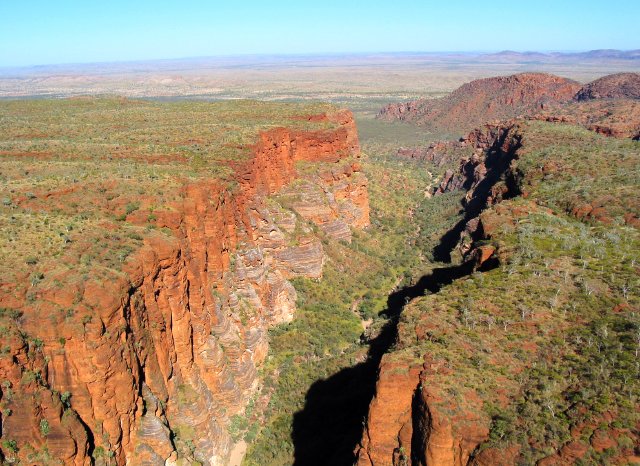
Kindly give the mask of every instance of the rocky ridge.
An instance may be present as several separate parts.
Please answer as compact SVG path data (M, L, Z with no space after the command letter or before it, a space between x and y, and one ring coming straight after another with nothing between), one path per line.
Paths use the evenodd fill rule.
M581 88L578 82L545 73L523 73L510 76L481 79L465 84L448 95L439 99L424 99L403 103L389 105L380 110L378 118L388 120L400 120L424 125L434 131L449 130L466 132L487 121L508 119L535 111L553 102L569 102Z
M605 76L581 87L576 82L559 77L540 73L526 73L510 76L476 80L462 86L447 96L434 100L425 99L404 103L390 104L379 111L378 118L388 120L399 120L419 124L432 131L460 131L465 133L487 122L498 122L517 117L546 119L550 121L559 121L586 126L603 134L621 137L635 137L639 134L637 100L640 95L640 73L621 73Z
M529 120L536 120L580 126L602 135L620 138L628 138L636 140L640 139L640 104L623 89L629 80L628 75L636 76L632 72L621 75L611 75L614 79L603 78L594 82L603 81L610 84L608 90L611 96L624 96L624 98L594 97L588 100L578 99L565 103L551 103L539 109L510 120L487 123L455 141L437 141L426 147L398 149L396 156L432 164L443 170L434 194L438 194L471 186L471 174L477 178L486 172L483 152L487 150L489 141L486 137L500 128ZM587 89L591 85L587 85L582 88ZM457 167L459 160L461 165Z
M618 73L605 76L585 85L575 96L576 100L610 99L619 98L640 99L640 73Z

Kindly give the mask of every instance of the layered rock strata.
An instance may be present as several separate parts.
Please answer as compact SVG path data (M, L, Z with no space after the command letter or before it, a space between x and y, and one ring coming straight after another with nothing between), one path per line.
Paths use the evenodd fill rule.
M14 294L10 283L2 283L2 313L11 314L10 324L3 331L3 351L10 355L0 361L0 400L5 408L0 416L3 458L31 462L46 455L67 464L108 464L172 464L185 459L211 465L225 465L233 442L228 432L229 419L243 409L259 385L257 369L268 354L267 328L294 318L296 293L288 278L299 276L321 278L324 256L321 242L304 220L309 219L333 236L348 239L351 227L362 228L370 222L365 178L358 167L359 147L355 125L349 111L310 118L330 121L336 129L313 131L278 129L263 132L247 160L235 163L232 182L201 179L185 183L170 209L157 214L156 228L143 238L143 247L127 259L120 274L105 269L92 276L78 277L71 271L53 278L65 287L33 286L28 296ZM306 199L305 206L288 210L267 198L285 190L297 178L318 196ZM302 162L320 163L329 174L300 175L296 166ZM138 213L132 212L126 219L136 224Z

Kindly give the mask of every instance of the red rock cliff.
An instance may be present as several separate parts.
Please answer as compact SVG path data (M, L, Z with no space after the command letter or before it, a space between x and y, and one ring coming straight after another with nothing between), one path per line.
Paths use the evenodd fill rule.
M181 457L213 465L226 464L232 442L228 432L229 418L242 410L259 385L256 369L268 353L267 329L294 316L296 292L286 278L300 275L320 278L324 256L321 243L292 211L266 200L266 196L280 192L295 180L322 194L316 200L323 215L308 215L298 205L299 215L316 222L331 235L333 225L361 228L369 224L366 178L358 170L359 145L351 113L342 111L334 115L313 117L337 122L336 129L308 132L280 128L262 133L246 161L234 165L235 177L230 183L202 180L185 183L171 209L158 215L157 226L171 230L171 235L155 229L144 238L144 246L126 261L122 274L107 270L81 278L71 270L54 278L65 284L62 288L35 288L31 297L12 295L11 284L3 284L0 299L6 311L18 309L11 327L3 330L3 348L13 356L0 360L1 399L12 407L0 416L1 437L17 442L2 446L4 456L29 461L29 456L43 451L67 464L90 464L90 454L101 464L174 464ZM323 162L324 172L298 173L299 162ZM135 211L126 220L137 222ZM64 315L56 311L59 307L69 309Z

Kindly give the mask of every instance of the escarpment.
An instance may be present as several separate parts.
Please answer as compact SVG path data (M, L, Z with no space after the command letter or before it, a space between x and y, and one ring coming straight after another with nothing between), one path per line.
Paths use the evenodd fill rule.
M327 234L349 240L351 229L369 225L367 182L359 167L359 143L350 112L334 112L297 120L321 129L279 128L263 130L242 158L228 162L233 173L224 179L202 176L179 179L159 194L177 193L159 209L146 200L147 193L140 192L140 202L127 208L120 221L138 228L127 237L137 245L122 255L120 270L81 262L95 242L88 236L104 231L104 242L124 240L111 219L97 220L92 230L69 230L56 263L63 264L41 273L6 275L1 286L3 353L0 363L2 455L8 461L40 462L48 458L70 464L177 464L185 460L214 465L226 464L233 443L229 433L229 418L241 412L260 387L257 370L268 353L267 328L294 318L297 292L287 279L298 276L321 278L324 258L322 243L311 227L314 223ZM50 198L39 194L15 202L14 212L32 202L42 209L75 194L71 190ZM302 203L284 202L295 183L303 184L310 194ZM316 164L314 170L300 169L303 163ZM29 287L12 280L32 281ZM108 194L109 186L97 192Z

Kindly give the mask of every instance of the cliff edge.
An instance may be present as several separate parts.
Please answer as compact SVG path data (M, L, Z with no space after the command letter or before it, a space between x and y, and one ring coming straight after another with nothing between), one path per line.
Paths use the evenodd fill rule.
M66 464L178 464L184 460L225 465L232 446L228 422L261 390L257 370L268 353L267 328L294 318L296 293L288 279L295 276L322 277L323 247L313 226L348 242L351 229L369 225L367 182L359 167L360 148L352 116L346 111L309 109L256 103L189 105L82 99L76 101L15 103L7 109L14 123L3 139L3 171L9 181L4 191L3 219L8 225L0 295L3 343L0 361L2 456L7 461L42 462L58 460ZM272 196L286 191L294 183L304 184L302 201L281 205ZM61 148L56 134L72 128ZM74 122L94 124L98 137Z

